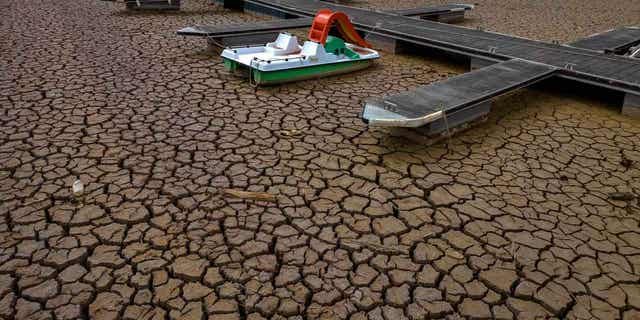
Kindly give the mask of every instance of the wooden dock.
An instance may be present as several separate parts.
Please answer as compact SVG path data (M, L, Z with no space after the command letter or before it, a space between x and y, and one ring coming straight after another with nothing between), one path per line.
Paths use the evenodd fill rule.
M177 35L190 36L213 37L239 36L250 35L262 33L268 33L276 31L299 28L303 28L311 26L313 18L308 17L300 18L273 20L248 23L210 26L197 26L184 28L177 31Z
M443 15L452 13L457 12L463 12L471 10L475 7L469 4L447 4L445 5L438 5L423 7L404 9L385 11L386 12L402 16L413 17L418 17L423 18L432 16Z
M623 27L592 35L570 44L569 45L573 47L591 50L604 53L624 54L630 48L639 44L640 44L640 28L634 27Z
M198 25L184 28L177 31L177 35L187 36L206 37L210 45L217 48L221 48L235 46L244 46L262 44L272 41L277 37L277 32L285 30L310 27L313 21L311 17L292 18L292 15L285 14L283 19L238 24L209 26L205 25ZM459 4L454 4L450 5L441 5L416 8L403 10L389 11L390 14L407 16L415 18L432 20L444 22L454 22L464 18L465 12L473 9L473 5ZM230 8L244 8L244 5L232 4ZM268 11L272 13L275 11Z
M447 4L445 5L438 5L416 8L386 11L388 13L404 16L447 23L451 23L463 20L465 16L466 11L471 11L474 7L474 5L468 4Z
M362 115L362 119L371 126L402 127L422 127L427 126L427 134L432 135L441 133L449 128L454 128L486 115L490 110L491 100L510 91L527 86L552 76L557 69L548 65L540 64L518 59L512 59L435 83L397 94L366 101Z
M421 20L389 13L356 8L317 1L303 0L244 0L245 7L272 13L276 12L277 16L312 17L319 8L326 8L347 13L360 32L375 36L379 40L392 43L392 49L403 43L408 43L440 50L449 53L465 56L484 65L515 59L520 59L547 65L558 70L553 75L621 92L624 96L622 112L631 115L640 114L640 60L602 53L591 50L564 45L548 43L492 32L455 26L427 20ZM225 0L225 2L237 2L238 0Z

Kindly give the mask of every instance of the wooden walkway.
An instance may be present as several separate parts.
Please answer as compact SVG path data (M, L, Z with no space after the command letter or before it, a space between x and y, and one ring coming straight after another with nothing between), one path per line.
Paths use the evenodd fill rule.
M205 26L200 26L188 27L178 30L177 34L185 36L219 37L250 35L260 33L266 33L283 30L310 27L314 18L304 17L305 18L285 19L264 21L248 23L227 25Z
M625 27L611 30L590 36L570 44L569 45L573 47L608 53L624 54L630 47L640 44L640 28L634 27Z
M247 35L292 29L310 27L313 21L312 17L304 17L302 18L295 18L265 21L239 24L225 25L217 25L213 26L199 25L184 28L177 31L177 35L190 36L215 37L236 36ZM434 17L434 19L438 19L443 16L464 14L464 12L473 9L473 5L457 4L445 5L432 6L402 10L388 11L388 13L401 16L427 18Z
M446 130L447 126L453 128L486 115L490 109L490 100L500 95L516 89L528 86L536 82L551 77L557 69L547 65L530 62L518 59L513 59L467 73L439 82L414 89L406 92L366 101L362 116L363 120L372 126L411 127L429 126L427 134L437 134Z
M474 7L474 5L466 4L447 4L445 5L439 5L407 9L387 11L386 12L402 16L431 20L441 22L455 22L464 20L466 11L471 11Z
M462 12L471 10L475 7L473 5L463 4L448 4L444 5L440 5L423 7L407 9L396 10L386 11L386 12L402 16L413 17L418 17L425 18L431 16L444 15L453 13L458 12Z

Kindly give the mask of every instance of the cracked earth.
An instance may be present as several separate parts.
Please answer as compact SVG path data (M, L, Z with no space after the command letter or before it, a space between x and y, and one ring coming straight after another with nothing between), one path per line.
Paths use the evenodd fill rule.
M402 132L368 129L358 118L362 99L432 82L463 72L464 68L417 56L387 54L375 67L355 74L255 90L247 82L225 72L220 59L205 50L203 40L178 38L174 30L195 23L228 23L259 19L251 15L227 12L199 1L184 1L183 13L126 13L123 4L97 1L0 0L0 127L0 319L321 319L517 318L632 319L640 318L640 212L636 199L611 200L612 192L640 193L640 122L623 117L611 104L573 94L539 89L526 90L500 99L487 122L433 146L419 145ZM279 201L273 203L226 197L223 188L273 193ZM71 193L71 184L78 178L85 183L85 193L78 198Z

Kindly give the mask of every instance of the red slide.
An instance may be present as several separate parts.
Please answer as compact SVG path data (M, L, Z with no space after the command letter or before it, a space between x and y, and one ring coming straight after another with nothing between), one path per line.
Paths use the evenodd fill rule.
M362 47L371 48L372 46L357 33L350 21L347 15L341 12L334 12L328 9L322 9L317 12L308 36L310 40L324 45L330 30L334 22L337 22L338 30L346 42L355 44Z

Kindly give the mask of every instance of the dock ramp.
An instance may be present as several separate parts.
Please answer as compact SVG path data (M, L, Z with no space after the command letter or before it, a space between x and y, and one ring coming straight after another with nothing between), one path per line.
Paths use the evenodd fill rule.
M471 4L447 4L443 5L438 5L416 8L395 10L386 12L402 16L411 17L448 23L460 21L464 19L466 11L471 11L475 6Z
M518 59L513 59L467 73L409 91L380 98L367 99L361 117L370 126L397 127L426 127L426 134L441 134L449 128L457 127L487 115L490 110L491 100L496 97L516 89L523 88L553 75L557 68L551 66Z
M186 27L177 31L177 35L204 37L217 39L221 39L229 37L234 37L251 36L259 34L272 34L279 31L291 29L311 27L314 18L308 17L301 18L293 18L227 25L216 25L212 26L202 25L198 25L190 27ZM450 4L391 11L386 12L401 16L416 17L444 22L451 22L461 17L464 18L464 12L471 10L475 7L469 4ZM148 1L156 1L165 3L170 0L138 0L143 2ZM134 3L136 1L128 0Z
M633 46L640 44L640 27L623 27L592 35L572 43L569 46L606 53L624 54Z
M198 25L198 26L184 28L177 31L177 35L189 36L212 37L238 36L259 34L260 33L270 33L283 30L310 27L313 21L313 18L308 18L283 19L247 23L207 26Z

